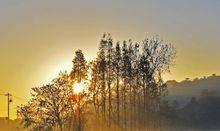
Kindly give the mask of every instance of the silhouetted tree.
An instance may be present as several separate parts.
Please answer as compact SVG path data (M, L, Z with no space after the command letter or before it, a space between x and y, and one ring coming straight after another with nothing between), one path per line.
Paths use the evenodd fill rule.
M75 53L76 55L73 60L73 68L70 75L65 75L54 80L52 83L42 87L33 89L36 93L36 94L30 103L20 108L21 115L27 126L49 129L53 129L58 125L60 130L69 128L81 131L85 125L87 108L90 108L96 116L95 118L97 125L101 125L102 131L107 127L113 130L116 126L112 126L114 123L120 130L135 130L139 127L139 130L156 129L161 125L160 120L164 116L172 116L169 114L165 114L167 111L172 112L173 110L162 99L166 92L166 85L162 79L162 74L168 71L171 64L175 56L175 50L173 46L165 43L157 37L151 39L147 39L142 42L135 43L131 40L123 41L121 46L119 41L115 45L112 38L109 34L104 34L100 42L97 57L89 64L91 68L89 68L81 50L77 50ZM89 82L89 86L87 90L77 94L73 92L74 83L81 83L86 82L87 79ZM40 110L41 115L37 115L33 118L36 109ZM42 115L46 110L51 113L49 118L48 114ZM93 106L86 106L91 102ZM91 77L88 75L91 70ZM69 88L63 88L64 85ZM60 79L64 77L65 76L65 79ZM65 80L63 82L59 80ZM49 120L53 118L55 120Z
M71 73L70 76L73 81L81 82L82 80L86 80L88 76L88 68L87 63L81 50L77 50L75 53L75 57L72 62L73 62L73 68Z
M75 53L75 56L73 60L73 68L71 74L70 72L70 76L72 84L77 83L86 84L86 81L88 77L88 66L86 61L84 57L84 55L81 50L77 50ZM87 97L88 97L86 93L85 92L81 92L77 94L73 97L76 97L77 105L76 110L77 108L77 129L78 131L82 131L84 126L83 124L85 117L84 119L85 108L86 110L85 106L87 105ZM73 93L74 95L74 92Z
M120 125L120 103L121 105L120 100L120 87L121 75L122 71L121 70L122 66L122 62L121 49L119 42L117 42L115 49L113 62L114 68L114 72L116 79L115 77L116 83L116 92L115 90L116 94L116 120L118 125Z
M71 105L75 103L75 101L70 100L70 95L69 91L71 86L68 80L68 75L65 73L61 73L58 78L54 79L51 84L45 85L46 86L32 88L33 91L32 96L33 97L31 101L26 105L21 106L18 112L23 119L23 122L26 127L29 127L34 130L51 130L57 127L61 131L64 129L65 124L67 124L69 119L70 118L72 114L72 110Z
M111 124L112 118L112 83L114 78L113 61L114 50L113 47L113 41L110 35L109 33L106 39L107 44L106 59L106 65L107 71L106 69L107 77L107 82L108 92L107 90L108 94L108 126L112 125Z
M147 128L149 128L152 124L156 124L158 120L153 121L151 118L156 116L156 114L159 109L160 100L166 93L166 85L162 79L161 74L169 70L169 66L171 65L175 55L175 50L172 45L163 43L159 38L147 39L141 43L137 43L133 44L132 40L124 41L121 49L119 41L116 44L114 49L113 46L113 41L110 35L104 34L101 40L100 46L97 59L93 63L91 68L92 70L91 89L93 93L93 101L95 109L97 112L101 111L103 120L112 123L117 123L117 125L125 130L129 128L134 128L138 124ZM143 50L139 51L139 46L143 46ZM117 109L112 110L113 105ZM108 108L108 114L105 113ZM108 100L108 105L105 104ZM113 116L117 118L112 119ZM115 115L111 114L114 112Z

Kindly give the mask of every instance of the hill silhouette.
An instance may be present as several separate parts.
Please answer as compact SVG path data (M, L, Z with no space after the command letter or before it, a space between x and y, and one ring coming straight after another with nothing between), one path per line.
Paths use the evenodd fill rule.
M192 97L200 97L201 93L205 90L212 91L216 92L220 94L220 76L213 74L213 75L206 77L200 78L196 78L192 80L188 78L180 82L178 82L174 80L167 81L168 89L168 97L167 95L168 100L176 100L182 105L186 104L190 99Z

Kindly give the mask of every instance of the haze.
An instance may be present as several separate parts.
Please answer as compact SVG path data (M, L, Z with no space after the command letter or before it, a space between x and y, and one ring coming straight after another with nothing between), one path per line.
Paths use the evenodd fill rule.
M26 102L30 95L31 88L45 84L54 78L60 71L69 70L72 68L72 58L76 49L82 49L87 59L90 60L96 55L99 41L103 33L107 32L111 33L115 41L132 38L135 41L141 41L146 37L150 37L157 34L166 42L173 43L177 49L177 58L171 71L171 73L164 76L164 80L174 79L180 81L187 77L191 78L198 77L215 73L220 75L220 55L219 51L220 47L220 24L220 7L220 0L165 0L142 0L138 1L126 0L116 0L108 1L104 0L100 1L96 0L90 1L61 1L55 0L51 1L39 0L15 0L11 1L5 0L0 0L0 95L10 91L21 99L14 98L11 108L12 117L15 118L15 107L20 104ZM6 116L6 97L0 96L0 116Z

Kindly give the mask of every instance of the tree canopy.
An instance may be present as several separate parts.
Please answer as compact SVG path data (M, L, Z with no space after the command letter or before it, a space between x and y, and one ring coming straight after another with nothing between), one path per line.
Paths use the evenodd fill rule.
M62 73L49 84L39 87L32 88L33 92L32 95L33 97L28 104L21 106L18 111L23 121L23 124L27 127L34 130L65 130L74 129L80 131L87 128L85 123L92 119L94 124L90 124L90 128L98 128L91 125L96 125L100 129L110 129L131 130L148 128L151 129L155 129L159 127L160 119L158 115L161 109L162 98L166 93L166 85L162 79L162 74L168 71L175 57L175 48L170 44L165 43L157 37L150 39L146 39L141 42L134 42L131 40L120 42L114 42L110 34L104 34L100 41L99 48L96 59L91 62L86 61L81 50L76 50L72 70L69 74L67 72ZM84 89L80 92L73 92L76 86ZM88 81L85 88L82 83ZM77 86L73 84L77 82ZM90 118L88 117L90 113Z

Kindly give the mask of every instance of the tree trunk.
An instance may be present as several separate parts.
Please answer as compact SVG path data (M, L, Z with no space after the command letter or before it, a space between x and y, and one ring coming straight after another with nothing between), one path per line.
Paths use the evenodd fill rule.
M119 116L120 112L120 108L118 107L120 107L120 103L119 90L119 81L118 72L117 74L117 80L116 89L116 93L117 97L116 95L117 99L117 108L116 106L117 114L117 124L120 125L120 114Z

